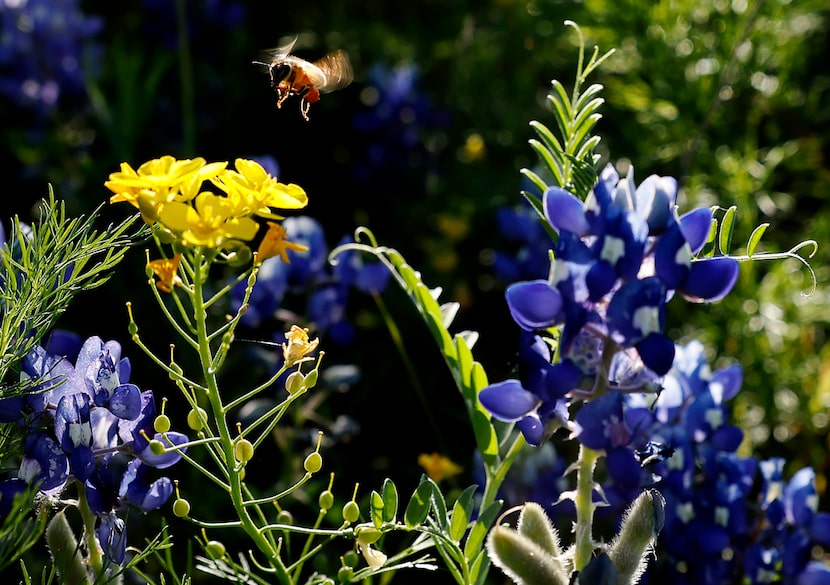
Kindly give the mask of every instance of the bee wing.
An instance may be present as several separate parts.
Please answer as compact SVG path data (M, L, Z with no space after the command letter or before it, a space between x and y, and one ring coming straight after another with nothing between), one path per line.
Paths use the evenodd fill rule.
M322 92L330 92L347 86L353 80L353 73L349 58L343 50L339 50L328 54L313 63L314 66L319 69L323 76L319 83L315 82L318 90Z
M262 56L262 62L269 64L273 64L284 59L289 56L295 45L299 37L295 36L290 42L281 46L263 51Z

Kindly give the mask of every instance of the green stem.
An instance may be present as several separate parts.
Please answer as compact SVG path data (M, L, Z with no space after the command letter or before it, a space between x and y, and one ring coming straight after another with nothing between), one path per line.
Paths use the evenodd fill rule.
M95 524L96 518L89 506L84 486L79 485L78 494L78 509L82 518L84 526L84 535L86 542L88 553L87 562L92 570L93 574L97 576L103 574L103 552L95 536Z
M594 486L594 470L599 457L599 452L580 444L579 458L577 462L577 485L575 499L576 514L574 567L576 571L581 571L590 560L593 554L592 526L595 507L592 498Z
M233 471L236 465L233 439L220 393L210 345L210 337L207 327L207 313L204 301L203 283L207 278L210 264L203 260L194 262L194 276L192 302L197 333L198 351L209 402L222 446L225 467L229 472L230 496L242 527L257 547L266 557L275 570L278 581L284 585L292 585L293 581L278 554L252 517L251 512L246 506L240 474ZM197 251L194 256L199 257Z

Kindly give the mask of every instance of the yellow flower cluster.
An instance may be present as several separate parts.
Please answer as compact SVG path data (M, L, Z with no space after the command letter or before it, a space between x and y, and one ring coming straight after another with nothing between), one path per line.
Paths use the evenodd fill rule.
M249 242L255 238L260 227L256 217L271 220L260 249L268 255L280 255L286 260L284 249L305 249L286 241L284 232L273 228L283 217L274 213L272 209L298 209L307 205L307 194L297 185L280 183L257 162L245 159L235 159L234 168L229 170L227 162L208 163L202 158L178 160L169 155L143 163L136 171L128 163L122 163L120 171L112 174L104 185L115 194L110 198L110 203L127 202L136 207L147 224L157 225L184 245L219 248L237 245L238 241ZM206 185L215 187L217 192L204 190Z

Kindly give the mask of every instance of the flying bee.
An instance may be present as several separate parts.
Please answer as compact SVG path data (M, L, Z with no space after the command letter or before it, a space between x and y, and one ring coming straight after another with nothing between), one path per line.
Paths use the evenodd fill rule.
M290 54L297 40L296 36L290 43L266 52L264 57L265 61L256 61L252 63L268 67L271 84L277 95L276 106L280 107L290 96L295 95L300 98L300 111L304 119L308 121L308 113L311 104L319 101L321 93L327 93L347 86L352 80L353 74L350 62L345 52L340 50L328 54L313 62L307 61Z

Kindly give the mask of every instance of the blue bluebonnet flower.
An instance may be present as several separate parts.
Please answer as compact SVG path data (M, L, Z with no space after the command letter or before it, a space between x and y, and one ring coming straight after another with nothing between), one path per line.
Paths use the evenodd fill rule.
M811 556L812 549L815 545L830 546L830 514L817 511L818 499L815 483L815 471L811 468L803 468L796 472L787 484L783 480L784 459L777 458L759 462L763 479L761 505L764 515L761 521L762 530L748 550L744 561L745 573L753 584L768 583L771 577L780 574L786 583L830 583L830 567L812 561Z
M610 164L603 170L597 183L584 202L563 188L549 187L541 197L545 218L558 237L552 246L554 259L549 278L517 282L508 286L505 295L511 316L522 330L545 337L556 350L552 367L562 369L556 376L561 382L553 396L549 388L521 380L509 380L491 385L480 393L481 402L496 418L516 422L532 445L547 437L545 425L521 423L529 417L551 418L551 399L563 402L562 411L574 400L586 400L587 412L606 417L599 420L587 414L582 417L594 427L581 426L576 435L584 444L605 450L626 446L621 443L610 445L599 435L617 427L608 417L618 415L602 407L619 403L623 399L583 387L586 378L595 378L595 386L615 393L654 392L660 385L659 379L671 369L675 354L675 343L664 334L666 305L676 292L693 301L712 301L722 298L733 287L739 270L734 258L692 259L705 243L712 217L708 209L695 210L679 218L675 208L677 184L673 178L651 176L636 188L632 171L622 180ZM611 459L621 469L634 469L636 462L629 452L621 451ZM591 398L603 401L591 406Z
M0 21L0 37L4 40L0 45L0 93L9 97L19 104L44 114L56 107L63 94L82 94L85 89L85 75L90 74L83 66L85 59L99 49L94 38L102 27L102 19L84 15L78 0L24 0L15 2L4 0L1 4L3 17Z
M126 543L126 528L123 520L114 514L129 502L145 511L156 509L166 502L173 490L171 481L165 477L152 480L148 475L150 468L167 468L181 459L181 452L172 448L160 454L153 453L149 443L150 436L170 447L184 444L188 438L179 432L155 433L153 427L156 411L152 391L142 392L129 381L131 370L129 360L121 357L121 346L115 341L106 342L95 336L82 342L75 336L56 331L46 348L36 345L23 360L22 379L31 383L22 396L0 399L0 413L4 422L17 422L25 433L23 455L17 478L0 484L3 493L18 493L22 483L37 484L41 493L58 498L72 483L84 490L90 509L98 517L96 532L109 559L118 564L123 563ZM64 351L63 355L51 354L55 350Z

